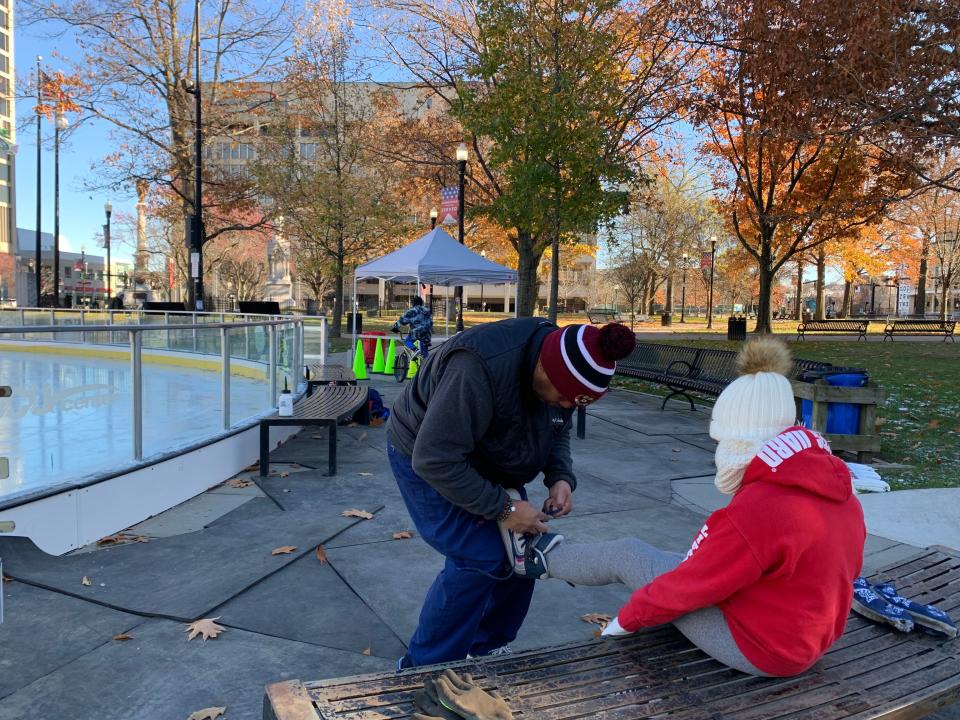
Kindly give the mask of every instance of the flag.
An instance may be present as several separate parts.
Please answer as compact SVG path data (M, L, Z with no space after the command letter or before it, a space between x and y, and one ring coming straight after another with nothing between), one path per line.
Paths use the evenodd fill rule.
M709 252L703 252L701 258L700 267L703 269L707 269L711 268L712 264L712 254Z
M107 224L102 225L103 235L101 245L105 250L108 246L108 235L109 233Z
M459 192L457 187L447 187L441 189L441 208L440 212L441 224L450 224L458 222L458 208Z

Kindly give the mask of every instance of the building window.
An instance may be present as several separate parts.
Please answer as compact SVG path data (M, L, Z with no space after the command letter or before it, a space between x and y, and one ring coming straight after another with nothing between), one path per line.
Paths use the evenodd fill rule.
M0 50L8 50L9 44L7 33L4 31L0 31Z
M72 277L72 268L70 264L68 264L63 266L63 274L64 278L69 279Z
M316 159L319 145L316 143L300 143L299 150L300 148L300 158L303 160L311 160Z

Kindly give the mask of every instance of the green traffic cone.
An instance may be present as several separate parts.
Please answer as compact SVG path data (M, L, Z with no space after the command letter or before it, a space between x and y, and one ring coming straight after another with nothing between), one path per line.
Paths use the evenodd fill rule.
M394 338L391 338L389 344L384 365L383 373L387 375L393 375L395 370L396 342Z
M356 340L356 348L353 369L356 380L364 380L368 379L366 366L361 339Z
M375 356L371 371L373 374L380 374L384 372L385 362L381 341L378 337L376 340Z

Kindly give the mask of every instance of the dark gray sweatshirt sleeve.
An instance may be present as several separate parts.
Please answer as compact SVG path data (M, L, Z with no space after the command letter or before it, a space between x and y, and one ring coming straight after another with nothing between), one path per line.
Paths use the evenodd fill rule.
M453 353L443 370L442 376L432 393L413 448L412 465L415 472L452 503L473 514L492 519L499 515L507 498L506 492L485 479L470 466L468 457L494 420L494 393L483 365L468 351Z
M570 431L567 427L555 441L545 464L543 472L544 476L544 483L549 489L557 482L562 480L567 481L573 491L577 488L577 482L574 474L570 448Z

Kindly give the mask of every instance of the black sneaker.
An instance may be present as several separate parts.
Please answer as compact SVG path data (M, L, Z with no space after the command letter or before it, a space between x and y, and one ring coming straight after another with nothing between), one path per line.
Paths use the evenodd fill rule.
M515 573L530 579L545 579L549 577L547 561L547 553L563 540L563 536L556 533L545 533L535 536L525 536L523 562L515 566Z

